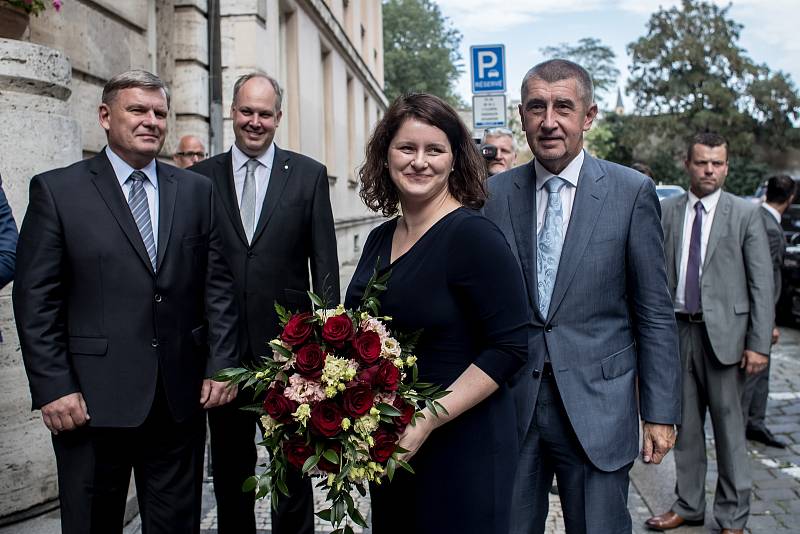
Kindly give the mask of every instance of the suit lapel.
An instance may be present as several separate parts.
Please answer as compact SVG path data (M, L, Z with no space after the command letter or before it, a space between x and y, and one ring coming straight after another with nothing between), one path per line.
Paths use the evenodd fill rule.
M706 272L707 267L722 235L724 230L727 226L732 206L732 202L727 193L723 191L720 196L710 231L705 257L703 263L703 272Z
M148 272L154 275L149 257L140 233L131 212L115 173L104 151L103 151L90 161L89 166L93 183L130 243L146 267Z
M682 197L673 207L674 212L671 220L673 240L673 258L676 286L680 273L680 267L682 259L683 245L683 234L686 216L686 206L688 202L688 193L684 193Z
M213 169L214 177L214 186L218 188L219 192L219 196L226 211L237 234L246 247L248 244L242 223L239 209L234 180L232 157L232 153L230 149L223 157L216 160L217 167Z
M536 224L535 187L536 180L534 166L532 161L518 170L511 194L507 197L511 221L521 264L526 281L529 299L536 314L540 318L538 303L538 286L535 256L536 245L536 234L534 230Z
M549 309L549 316L553 317L563 299L585 251L603 205L607 192L607 184L604 179L605 173L591 156L587 152L580 174L567 232L565 236L558 271Z
M273 214L288 181L289 176L293 170L290 160L290 156L286 151L279 149L276 144L274 158L267 190L258 221L253 237L253 244L260 237Z
M163 262L170 236L175 206L178 185L171 168L157 162L156 166L158 179L159 213L158 243L157 264L157 272L160 271Z

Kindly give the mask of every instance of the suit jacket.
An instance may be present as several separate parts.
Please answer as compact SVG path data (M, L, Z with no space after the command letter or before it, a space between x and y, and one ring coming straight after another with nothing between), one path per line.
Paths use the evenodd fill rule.
M702 311L707 332L716 357L721 363L731 365L740 362L745 348L767 355L770 351L774 311L772 265L760 208L756 205L723 191L718 202L709 237L700 280ZM684 219L688 193L663 200L662 206L662 224L664 231L668 281L671 297L675 297L681 260Z
M207 178L157 162L159 210L157 273L153 272L145 246L111 165L103 150L97 157L33 177L30 186L30 201L19 236L17 277L13 290L13 302L24 362L29 379L34 409L72 392L82 392L94 427L132 427L140 425L148 415L160 379L173 417L180 422L197 413L202 379L238 362L236 315L232 276L223 258L222 243L213 208L212 184Z
M774 300L776 305L780 297L782 286L782 268L784 259L786 242L784 231L780 223L776 220L772 214L765 209L760 211L766 231L773 271L774 289Z
M16 250L18 238L18 233L16 224L11 210L2 187L2 178L0 178L0 288L5 286L14 279ZM2 338L0 335L0 342Z
M190 169L211 178L215 186L217 211L221 224L225 254L234 275L238 305L240 310L242 356L259 357L269 352L268 342L279 334L278 319L274 306L275 300L292 310L305 310L311 307L306 292L310 289L309 272L316 293L325 297L333 307L340 300L337 249L326 168L311 158L276 147L274 160L266 194L251 245L247 243L241 219L234 182L231 151L226 152L196 164Z
M532 162L489 179L490 197L484 213L503 230L521 266L527 288L531 317L528 364L511 382L517 403L520 439L530 426L539 386L539 377L546 352L552 364L558 389L573 428L590 461L601 470L612 471L632 462L638 454L639 411L646 422L669 424L680 422L680 366L675 319L666 283L658 201L652 181L630 169L586 155L579 178L548 315L542 318L538 305L536 251L535 167ZM636 378L639 382L639 410L636 401Z

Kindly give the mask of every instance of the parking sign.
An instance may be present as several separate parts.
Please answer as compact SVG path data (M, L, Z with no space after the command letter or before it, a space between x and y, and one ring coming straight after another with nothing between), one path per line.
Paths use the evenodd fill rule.
M494 45L475 45L470 47L472 86L472 93L490 93L499 92L501 93L506 91L505 69L505 60L504 45L500 44Z

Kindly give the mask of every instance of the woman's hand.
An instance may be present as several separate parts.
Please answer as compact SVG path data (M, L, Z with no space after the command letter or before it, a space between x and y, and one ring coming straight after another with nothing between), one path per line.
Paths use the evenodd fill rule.
M398 455L398 458L403 461L408 462L417 452L426 440L435 427L433 420L435 417L426 409L422 412L426 418L415 418L415 425L408 425L399 440L399 446L409 451Z

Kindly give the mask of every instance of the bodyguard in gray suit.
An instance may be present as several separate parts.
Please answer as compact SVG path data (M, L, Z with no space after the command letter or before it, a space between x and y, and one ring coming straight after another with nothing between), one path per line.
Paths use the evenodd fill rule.
M759 372L767 366L773 323L773 283L772 268L760 207L721 190L728 172L727 141L713 132L695 135L688 148L686 166L690 179L690 192L664 200L662 207L662 223L664 230L668 280L678 323L683 374L682 420L675 449L677 499L669 512L650 518L646 525L662 531L685 524L702 524L705 513L706 454L704 426L706 410L710 412L717 454L718 478L714 503L714 515L724 534L742 534L748 517L751 481L742 412L739 407L747 373Z
M793 202L795 191L795 182L789 175L777 175L768 179L766 198L762 206L761 214L766 230L773 270L774 289L773 295L776 306L781 294L782 278L781 270L783 263L786 243L783 229L780 222L783 214ZM786 444L776 438L766 426L765 419L769 388L769 365L761 372L747 376L744 394L742 400L743 413L746 426L746 438L775 448L785 448ZM777 343L780 336L778 328L773 326L771 344Z
M659 220L659 205L652 180L630 169L592 157L583 151L583 132L589 129L597 112L590 76L581 66L565 60L552 60L533 67L523 81L519 112L535 161L490 178L485 214L504 232L523 271L530 306L529 361L513 381L522 451L514 489L512 532L516 534L543 533L548 507L547 493L556 474L567 533L603 533L631 532L631 520L627 508L628 472L638 453L639 415L644 421L644 461L659 463L675 442L674 426L680 417L680 369L675 320L666 283L662 232ZM637 377L639 385L638 409L636 391Z

